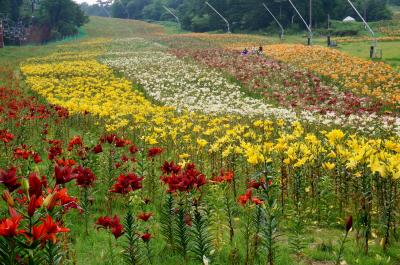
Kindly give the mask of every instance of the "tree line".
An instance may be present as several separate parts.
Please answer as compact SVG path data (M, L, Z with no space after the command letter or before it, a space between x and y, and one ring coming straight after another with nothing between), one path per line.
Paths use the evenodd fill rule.
M224 28L225 22L205 4L206 0L115 0L111 7L112 17L160 21L175 19L162 6L166 6L175 12L180 19L183 29L194 31L210 31ZM283 25L288 26L302 28L301 22L288 0L208 0L212 5L229 20L234 30L258 30L267 28L274 23L273 18L267 14L265 9L262 7L262 3L266 3ZM346 0L292 0L309 24L310 19L309 15L310 1L312 8L312 13L311 22L314 27L326 24L329 15L331 19L343 20L347 15L358 19L357 15ZM374 21L391 18L391 13L387 5L389 0L352 0L367 21ZM391 0L392 3L398 0Z
M35 31L40 33L43 37L41 41L59 38L65 36L73 35L77 33L79 28L88 21L88 17L83 12L78 4L71 0L0 0L0 13L2 18L7 20L7 24L12 26L18 22L26 27L35 28Z

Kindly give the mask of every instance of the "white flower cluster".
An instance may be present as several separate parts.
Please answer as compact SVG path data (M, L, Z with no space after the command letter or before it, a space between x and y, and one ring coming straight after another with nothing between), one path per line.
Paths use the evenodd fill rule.
M164 52L132 52L124 54L122 53L114 54L114 57L102 61L111 67L119 70L127 76L142 85L147 94L156 100L170 106L174 106L179 110L186 109L190 111L200 112L213 114L220 113L237 115L258 116L296 119L296 113L290 110L282 108L276 108L271 105L267 104L262 100L248 97L242 92L240 86L230 81L219 72L202 67L194 63L186 62Z

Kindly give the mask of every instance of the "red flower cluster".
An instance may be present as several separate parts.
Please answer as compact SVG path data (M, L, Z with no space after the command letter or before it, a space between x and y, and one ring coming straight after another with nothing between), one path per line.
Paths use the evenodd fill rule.
M76 136L72 138L68 144L67 149L68 151L72 151L74 147L74 146L83 147L83 142L80 136Z
M147 222L153 215L153 213L151 212L147 213L143 212L138 215L138 219L143 220L141 221Z
M31 173L29 177L29 195L32 196L36 196L37 198L41 196L42 196L42 188L47 188L47 180L45 176L42 177L42 179L39 178L36 173Z
M67 228L60 226L60 224L55 222L54 221L51 216L47 215L46 217L41 219L42 223L42 224L33 227L32 234L34 240L42 241L40 242L44 245L47 241L51 241L54 245L56 243L57 239L56 237L58 233L63 233L71 231Z
M8 143L12 140L14 139L14 135L6 130L0 130L0 140L4 143Z
M75 175L76 180L76 184L81 187L86 188L92 186L96 178L94 174L90 168L84 168L81 166L79 166L73 170L73 172Z
M124 147L131 144L131 141L120 138L115 134L108 134L110 135L105 135L100 138L100 142L102 143L106 143L113 144L117 147Z
M238 200L240 204L244 206L245 205L250 201L257 205L259 205L263 203L263 200L262 200L257 197L253 197L252 194L252 189L248 189L244 195L239 196L239 198Z
M221 170L221 174L220 175L213 178L212 178L211 182L217 183L228 182L226 183L231 183L233 180L234 176L234 172L230 171L227 171Z
M41 162L42 160L39 154L33 151L29 150L27 145L23 144L21 146L14 149L14 158L17 159L22 159L27 160L30 156L36 164Z
M61 144L62 146L62 141L58 140L49 140L51 141L47 141L51 144L50 150L49 148L48 159L51 160L52 160L58 156L62 154L62 149Z
M265 179L261 179L258 181L251 179L253 180L248 181L247 186L247 188L252 189L259 189L261 187L265 189Z
M111 229L111 232L117 240L123 233L123 227L120 222L120 218L116 215L112 218L108 216L100 217L99 218L96 223L99 227L99 228L110 229Z
M73 180L76 176L75 172L74 174L74 169L70 166L68 165L64 166L60 165L57 163L54 170L56 170L55 171L56 184L65 184Z
M1 220L0 223L0 236L7 237L12 237L16 236L20 234L25 234L26 230L18 229L20 223L22 219L22 215L17 214L17 213L13 208L9 207L9 211L11 218Z
M57 233L69 232L69 229L61 226L53 220L51 216L47 215L46 217L41 219L42 223L38 225L34 225L32 228L32 232L31 236L24 230L19 228L20 223L23 219L22 215L17 214L17 213L13 208L9 207L9 213L12 218L5 219L0 222L0 236L7 237L14 237L22 234L30 241L39 241L44 245L47 241L51 241L54 245L57 240Z
M4 184L9 191L11 192L15 190L21 186L21 183L17 182L20 177L16 175L16 169L15 167L11 167L6 171L2 169L0 169L0 183Z
M189 192L195 188L199 188L207 183L205 176L201 172L197 170L194 164L187 164L184 170L176 168L175 172L171 171L169 176L162 176L161 179L164 183L168 185L168 189L167 192L173 193L177 191L184 192Z
M170 173L178 174L181 170L181 166L175 164L174 161L170 162L165 161L161 169L164 174L172 174Z
M141 182L144 178L140 178L134 173L129 173L125 175L123 174L122 174L118 177L117 181L113 186L113 188L109 191L115 193L126 194L132 191L134 191L142 188L142 186Z
M68 118L69 114L69 111L67 109L60 106L53 106L54 110L56 111L59 118Z
M145 242L146 242L150 241L151 237L151 234L147 232L143 234L142 233L141 239Z
M47 196L43 203L44 206L50 211L56 206L58 206L63 207L64 211L65 212L69 210L70 209L80 209L80 208L77 203L77 199L69 196L66 188L61 189L57 188L53 191L54 192Z
M161 154L164 150L162 148L156 147L152 147L154 148L150 148L148 151L147 155L149 158L153 158Z
M132 154L134 154L138 152L139 150L136 145L135 146L134 144L129 147L129 152Z
M97 144L92 150L92 151L94 154L98 154L102 152L103 152L102 146L101 144Z

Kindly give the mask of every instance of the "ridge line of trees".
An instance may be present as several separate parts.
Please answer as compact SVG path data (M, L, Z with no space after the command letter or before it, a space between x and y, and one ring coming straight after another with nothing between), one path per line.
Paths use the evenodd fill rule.
M176 12L176 14L180 17L183 29L197 32L217 30L225 28L225 24L210 8L205 5L206 0L116 0L109 8L113 17L156 21L175 20L172 16L166 12L163 6L167 6ZM210 0L209 2L227 18L231 23L234 30L258 30L267 28L275 22L266 12L262 5L265 2L285 27L289 26L303 28L294 10L287 0ZM346 0L312 0L313 18L313 27L327 23L328 13L332 19L341 20L348 16L352 16L357 19L359 18ZM367 20L368 21L375 21L385 19L390 19L392 15L387 5L389 0L352 0ZM309 18L308 11L309 9L309 0L292 0L308 22ZM393 5L400 0L390 0Z

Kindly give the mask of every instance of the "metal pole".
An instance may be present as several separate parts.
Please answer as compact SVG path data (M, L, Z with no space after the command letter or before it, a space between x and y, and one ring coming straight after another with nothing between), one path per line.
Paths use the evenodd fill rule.
M291 0L288 0L292 6L295 10L308 30L309 32L309 44L311 44L312 40L312 31L311 29L305 20L300 13Z
M371 28L367 22L365 20L358 10L356 8L353 3L349 0L347 0L349 4L350 4L357 14L361 19L362 20L364 24L370 32L371 33L373 38L374 38L374 46L376 49L377 45L377 39L375 35L375 33Z
M309 24L309 27L312 28L312 0L309 0L309 22L310 20Z
M206 6L207 5L215 12L224 20L227 25L227 33L231 33L230 29L230 25L227 19L220 14L209 2L205 2Z
M280 28L281 30L281 37L280 35L281 40L283 39L284 35L284 29L280 22L278 20L269 9L266 5L265 3L262 4L264 7L270 14L274 19Z
M4 35L3 37L4 33L3 28L3 23L1 19L0 21L0 48L3 48L4 46Z
M165 10L166 8L167 12L169 12L177 21L179 28L181 28L181 24L179 19L172 11L172 10L165 6L163 6Z
M331 45L331 38L330 23L330 14L328 14L328 31L327 42L327 46L330 47Z

